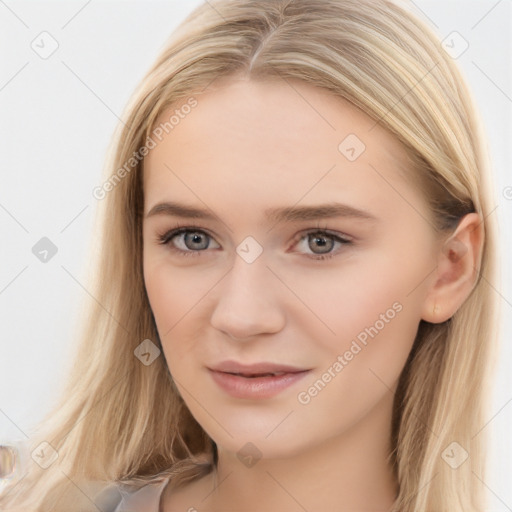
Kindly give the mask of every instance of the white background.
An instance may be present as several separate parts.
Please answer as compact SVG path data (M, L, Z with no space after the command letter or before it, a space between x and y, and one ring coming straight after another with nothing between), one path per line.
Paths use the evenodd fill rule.
M92 195L93 188L101 184L101 174L106 150L115 126L130 95L151 64L175 26L202 1L101 1L33 2L0 0L0 235L0 337L0 441L25 440L57 396L76 340L73 329L81 306L92 299L86 289L85 279L89 241L93 238L92 221L97 202ZM503 270L501 283L492 283L499 297L504 316L501 354L496 378L492 412L487 427L492 435L491 472L487 481L493 512L512 510L512 488L509 484L512 473L512 372L508 371L512 361L512 281L508 263L512 252L512 195L505 192L512 184L511 156L512 126L511 46L512 10L510 0L437 1L415 0L413 10L435 28L442 39L455 30L470 44L468 50L458 58L484 116L495 172L495 204L501 232ZM43 30L51 34L60 46L48 59L41 59L30 46ZM31 249L42 237L49 237L59 250L47 264L37 260Z

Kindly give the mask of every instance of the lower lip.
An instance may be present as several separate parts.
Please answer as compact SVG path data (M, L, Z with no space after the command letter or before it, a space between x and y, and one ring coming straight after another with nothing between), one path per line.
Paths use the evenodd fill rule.
M230 395L237 398L254 399L263 399L272 397L301 380L305 375L309 373L309 370L293 373L287 373L277 376L256 377L252 378L217 371L209 370L213 379L219 386L222 389Z

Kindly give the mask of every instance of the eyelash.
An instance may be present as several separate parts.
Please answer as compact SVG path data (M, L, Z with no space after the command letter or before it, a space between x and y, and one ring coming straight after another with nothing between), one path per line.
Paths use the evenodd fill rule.
M171 240L181 234L191 232L198 232L212 238L209 234L199 227L193 226L186 226L178 225L177 227L163 233L157 235L157 242L162 245L167 245L170 250L183 256L199 256L204 250L199 251L187 250L189 251L184 251L175 247L170 244ZM327 238L331 238L336 241L344 245L351 245L353 241L336 235L319 226L316 228L303 233L294 240L295 244L313 234L322 235L327 235ZM306 256L314 260L327 260L337 255L339 251L322 255L317 255L307 254Z

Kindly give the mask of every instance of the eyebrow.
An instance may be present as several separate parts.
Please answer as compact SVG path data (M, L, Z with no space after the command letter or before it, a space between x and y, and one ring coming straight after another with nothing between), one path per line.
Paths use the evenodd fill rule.
M377 221L376 217L368 211L355 208L351 206L339 203L328 203L311 206L297 206L267 209L264 213L268 221L277 223L280 222L291 222L316 220L326 218L331 218L344 217L369 221ZM175 216L186 218L213 220L219 218L209 210L198 208L175 202L161 202L152 207L146 215L146 219L156 215Z

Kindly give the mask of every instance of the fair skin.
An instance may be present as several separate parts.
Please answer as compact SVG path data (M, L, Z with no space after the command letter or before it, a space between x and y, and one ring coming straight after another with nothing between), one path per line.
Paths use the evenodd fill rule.
M413 343L420 320L439 323L451 317L467 297L474 284L482 236L478 214L466 215L455 232L440 239L432 229L430 212L422 193L403 178L405 155L398 140L345 100L303 82L254 82L242 77L227 79L194 96L199 104L146 156L144 170L144 280L166 360L176 385L193 415L218 446L219 468L209 475L163 495L163 511L236 512L388 511L397 495L397 484L387 460L390 451L391 413L397 382ZM228 359L248 364L260 361L291 365L309 370L305 377L270 398L248 399L231 396L214 382L207 367ZM336 201L370 214L372 219L350 216L274 222L263 215L267 208L314 206ZM146 216L157 203L173 201L212 212L214 219L188 218L163 213ZM337 147L350 134L356 134L367 148L352 162ZM250 235L264 251L250 263L236 252L237 247ZM377 331L354 356L345 355L354 341L369 326L377 326ZM250 441L262 458L247 466L237 454ZM178 226L196 227L161 244L157 237ZM308 391L319 379L327 382L320 392ZM339 355L344 356L343 371L332 370ZM351 240L352 244L338 243L332 234ZM324 253L334 256L328 260L312 259Z

